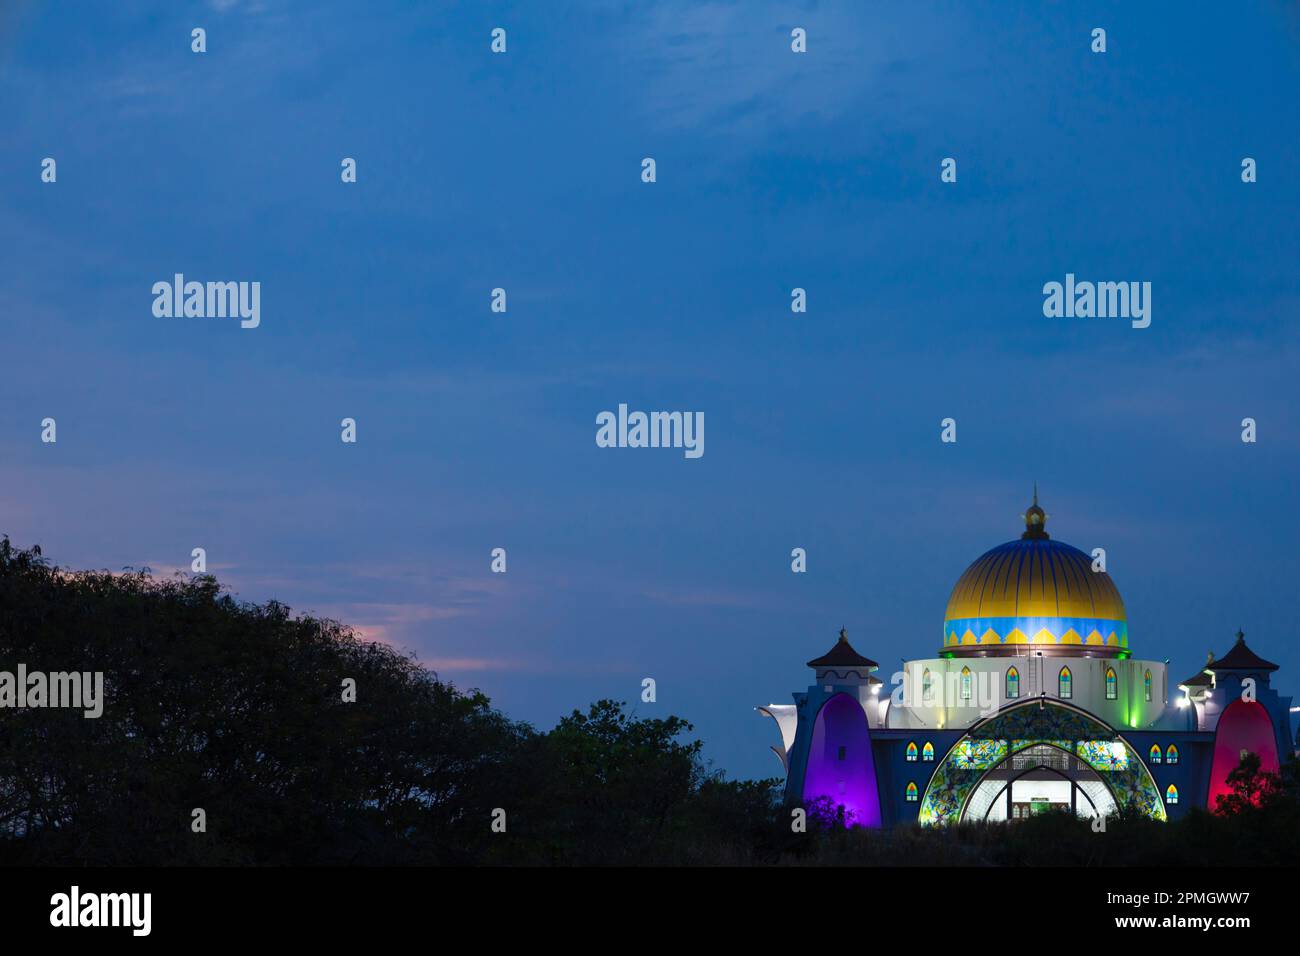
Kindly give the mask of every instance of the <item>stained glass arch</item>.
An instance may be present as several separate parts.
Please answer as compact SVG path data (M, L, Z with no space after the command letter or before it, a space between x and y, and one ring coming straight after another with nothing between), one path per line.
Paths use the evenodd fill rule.
M917 820L924 825L945 824L961 820L973 791L990 772L1021 751L1045 743L1077 756L1099 773L1117 805L1160 820L1166 819L1163 800L1147 766L1122 736L1098 718L1066 702L1032 698L1009 706L976 724L939 760L921 801Z

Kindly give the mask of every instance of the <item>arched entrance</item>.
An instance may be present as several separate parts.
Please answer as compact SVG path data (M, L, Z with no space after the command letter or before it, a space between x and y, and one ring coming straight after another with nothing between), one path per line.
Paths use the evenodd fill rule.
M1019 819L1050 810L1067 809L1080 816L1091 817L1111 815L1118 806L1104 779L1084 759L1053 744L1037 744L1013 754L986 772L973 789L961 816L963 820L988 821Z
M1049 764L1044 746L1069 758L1057 769L1057 776L1065 775L1071 805L1078 809L1080 788L1086 792L1085 800L1094 811L1103 812L1107 792L1113 805L1130 807L1161 821L1166 818L1163 801L1143 761L1120 735L1095 716L1061 701L1042 697L1013 704L976 725L948 751L931 778L917 817L922 824L950 823L969 818L986 819L1002 784L1009 783L1021 771ZM1019 801L1031 803L1055 803L1047 789L1045 801ZM1024 753L1019 769L1014 758ZM979 789L989 779L994 785ZM1013 811L1016 788L1011 791ZM971 805L977 794L980 803ZM1050 788L1062 793L1059 785Z

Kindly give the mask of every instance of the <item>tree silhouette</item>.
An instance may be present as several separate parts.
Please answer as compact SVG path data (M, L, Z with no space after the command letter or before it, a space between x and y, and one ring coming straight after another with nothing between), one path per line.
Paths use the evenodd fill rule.
M1230 793L1217 795L1216 812L1226 815L1237 815L1277 802L1283 791L1283 781L1279 775L1261 769L1261 758L1254 752L1246 751L1242 755L1238 766L1231 771L1225 781L1231 789Z
M0 857L19 863L107 863L453 862L475 858L488 834L485 820L500 799L502 767L529 732L493 711L481 693L462 693L387 647L362 641L338 622L291 616L283 604L239 604L207 576L158 582L145 573L68 572L48 566L37 549L19 551L0 540L0 668L104 673L106 703L98 720L71 709L0 709L0 834ZM356 680L357 702L343 702L343 679ZM193 809L205 810L207 833L192 831Z

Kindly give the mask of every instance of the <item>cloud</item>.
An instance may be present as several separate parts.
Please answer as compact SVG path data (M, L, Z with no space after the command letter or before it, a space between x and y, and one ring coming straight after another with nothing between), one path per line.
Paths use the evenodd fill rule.
M532 669L527 663L519 660L490 658L434 658L420 662L426 667L437 672L476 671L494 671Z
M787 3L765 5L727 0L644 5L619 58L642 66L644 79L636 85L653 117L666 127L692 131L775 133L811 116L823 122L856 114L864 97L873 97L877 111L885 89L906 81L912 94L917 80L897 51L906 49L909 57L924 58L950 45L956 17L938 18L925 13L925 31L916 30L917 12L886 19L867 9L792 9ZM790 32L797 25L807 30L809 48L805 54L792 53Z

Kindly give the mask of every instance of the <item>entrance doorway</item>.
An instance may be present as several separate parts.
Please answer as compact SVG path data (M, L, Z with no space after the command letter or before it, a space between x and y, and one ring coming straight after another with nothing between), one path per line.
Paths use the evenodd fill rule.
M1068 810L1080 816L1089 818L1114 813L1117 807L1110 789L1097 771L1075 755L1050 744L1037 744L1012 755L988 771L974 788L961 819L996 821L1022 819L1044 812Z

